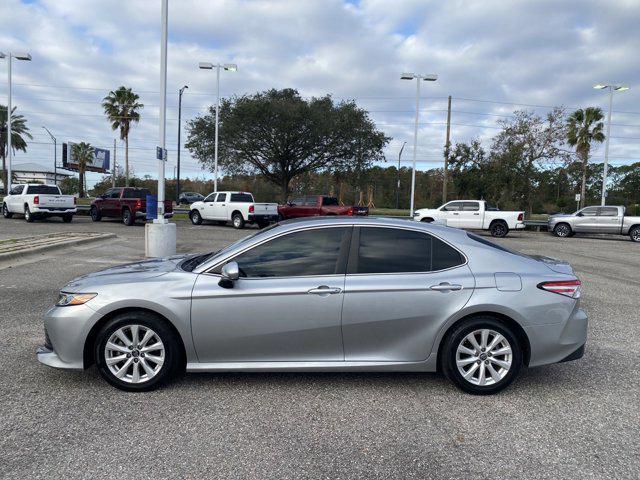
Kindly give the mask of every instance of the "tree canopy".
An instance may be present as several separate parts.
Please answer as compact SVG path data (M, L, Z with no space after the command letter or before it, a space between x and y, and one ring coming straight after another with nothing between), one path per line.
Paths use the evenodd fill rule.
M364 170L371 166L372 162L384 159L383 149L390 139L377 129L365 110L359 108L352 100L335 103L329 95L319 98L303 99L295 89L271 90L260 93L222 100L220 108L219 131L219 165L227 174L258 174L279 187L284 201L288 197L292 180L306 173L321 171L351 173ZM187 147L203 166L213 170L214 154L215 108L211 106L208 113L189 122Z

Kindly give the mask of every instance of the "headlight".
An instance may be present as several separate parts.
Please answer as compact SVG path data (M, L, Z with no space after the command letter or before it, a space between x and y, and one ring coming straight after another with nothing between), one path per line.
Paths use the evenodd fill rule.
M414 211L413 214L414 217L419 216L420 216L420 213L418 211Z
M95 297L98 293L70 293L60 292L58 300L56 304L58 306L65 306L80 305L84 304Z

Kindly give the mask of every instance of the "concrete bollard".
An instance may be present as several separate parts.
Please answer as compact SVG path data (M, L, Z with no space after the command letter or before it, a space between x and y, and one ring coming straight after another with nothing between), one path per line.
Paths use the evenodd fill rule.
M147 223L145 226L145 257L165 257L175 255L176 251L176 223Z

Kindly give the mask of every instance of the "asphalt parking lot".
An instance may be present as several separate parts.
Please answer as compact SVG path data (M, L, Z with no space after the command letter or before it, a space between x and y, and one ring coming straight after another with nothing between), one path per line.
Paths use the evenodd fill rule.
M640 246L625 237L577 237L561 240L545 233L516 232L498 243L528 253L541 254L570 261L583 282L583 305L590 317L588 346L583 360L528 370L508 391L493 397L466 396L437 374L301 373L281 374L190 374L160 391L132 395L114 389L101 380L95 368L82 372L57 371L37 363L34 352L43 339L41 317L54 302L60 287L76 276L142 258L144 227L126 227L115 221L92 222L86 217L76 217L71 225L54 220L29 224L20 219L0 219L0 239L63 231L115 232L116 239L68 248L0 264L0 477L97 478L513 478L638 478L640 457ZM178 221L178 250L182 252L215 250L250 232L210 225L196 227L185 221Z

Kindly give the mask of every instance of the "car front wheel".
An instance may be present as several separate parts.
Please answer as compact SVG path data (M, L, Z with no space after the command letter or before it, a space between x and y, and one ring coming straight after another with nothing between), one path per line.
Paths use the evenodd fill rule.
M147 391L155 389L172 378L178 371L181 365L179 345L173 333L165 323L153 315L141 312L132 312L118 315L108 322L99 332L95 345L95 357L99 372L108 383L122 390L129 391Z
M554 227L553 232L555 236L562 238L570 237L572 234L572 230L570 226L568 224L564 223L560 223Z
M483 395L497 393L509 386L517 377L522 365L522 352L517 339L511 329L497 319L487 316L477 316L462 322L447 338L443 346L442 366L445 373L460 389L472 394Z
M202 217L198 210L192 210L190 213L190 217L192 224L197 225L201 225L202 223Z
M90 214L92 221L97 222L101 220L102 216L100 212L96 206L92 206L90 210Z
M9 211L7 206L6 203L3 203L2 209L3 217L9 219L13 217L13 213L12 213Z

